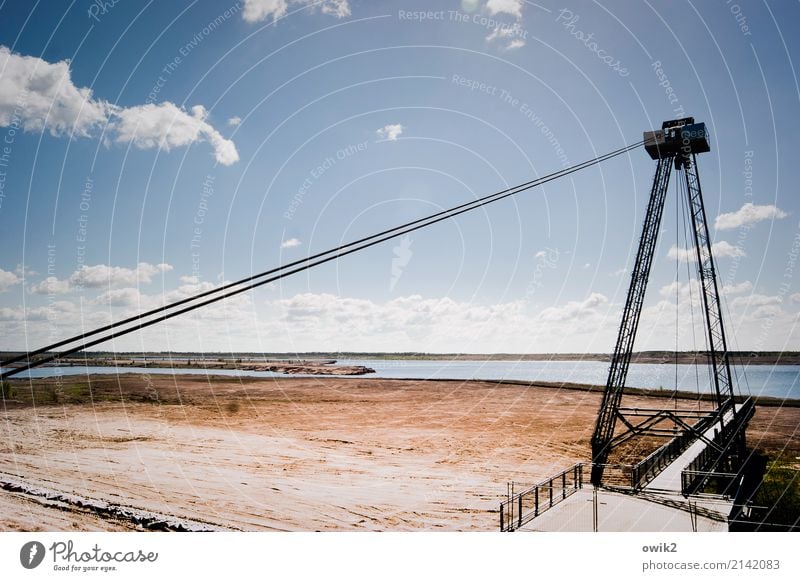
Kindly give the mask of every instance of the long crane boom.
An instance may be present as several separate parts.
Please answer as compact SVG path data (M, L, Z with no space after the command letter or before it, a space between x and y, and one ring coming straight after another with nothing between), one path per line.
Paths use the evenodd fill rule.
M0 379L4 379L63 357L194 310L348 255L509 197L624 154L642 145L640 141L541 177L403 224L285 265L270 269L192 296L56 342L0 362ZM62 351L55 353L51 350L69 345L73 345ZM9 368L13 364L22 364Z

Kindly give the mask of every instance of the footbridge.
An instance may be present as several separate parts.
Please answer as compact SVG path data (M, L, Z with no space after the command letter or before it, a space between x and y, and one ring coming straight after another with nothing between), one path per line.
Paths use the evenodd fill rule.
M723 317L723 309L697 163L697 155L711 150L705 125L690 117L663 122L661 130L644 132L645 151L657 162L628 292L591 443L592 460L508 497L500 506L500 530L726 530L742 509L747 452L745 437L747 425L754 412L753 401L737 396ZM678 408L677 392L674 407L646 409L622 405L628 373L662 220L672 170L677 174L676 189L679 204L683 203L684 233L688 254L696 265L697 287L701 296L709 385L714 410ZM637 463L628 466L615 461L631 449L631 440L662 438L668 441Z
M500 527L502 531L727 531L730 521L737 519L745 505L737 503L742 491L746 427L755 410L750 398L719 413L708 413L697 421L695 430L675 436L636 465L609 465L604 468L626 476L627 482L596 486L590 482L591 463L579 463L535 485L510 495L500 506Z

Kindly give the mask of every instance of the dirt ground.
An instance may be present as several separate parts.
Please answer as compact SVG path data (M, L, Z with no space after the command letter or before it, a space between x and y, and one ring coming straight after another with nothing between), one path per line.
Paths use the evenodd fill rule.
M599 392L466 381L409 381L360 378L248 378L146 375L124 375L87 378L14 383L11 398L4 403L0 444L0 480L16 479L31 487L75 496L79 501L66 503L17 491L0 490L0 530L116 530L137 528L129 521L105 517L86 509L86 498L232 530L498 530L498 507L510 481L528 486L589 457L589 442L600 398ZM760 407L748 431L750 443L769 452L800 456L800 408ZM627 396L625 405L653 407L655 399Z

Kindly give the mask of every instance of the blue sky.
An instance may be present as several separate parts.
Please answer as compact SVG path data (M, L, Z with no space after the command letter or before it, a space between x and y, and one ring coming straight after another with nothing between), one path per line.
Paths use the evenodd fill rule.
M396 2L345 0L243 0L239 2L34 2L0 1L0 349L34 348L73 333L291 260L573 164L641 139L641 132L684 113L708 124L713 150L700 158L700 173L734 347L742 349L798 349L800 206L796 192L800 92L795 68L799 40L790 32L800 8L790 3L681 2L677 3L480 1ZM117 349L348 350L502 352L611 351L655 166L643 149L629 155L502 202L108 345ZM686 245L675 218L680 208L672 186L637 349L703 348L697 290L687 278L693 264L679 260Z

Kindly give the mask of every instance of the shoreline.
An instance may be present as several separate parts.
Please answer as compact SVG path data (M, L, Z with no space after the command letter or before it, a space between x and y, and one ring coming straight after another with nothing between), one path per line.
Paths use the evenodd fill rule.
M318 380L332 379L339 381L355 380L377 382L444 383L474 384L567 390L572 390L591 393L602 393L605 385L551 381L534 381L507 379L464 379L442 378L385 378L366 375L345 373L340 375L334 374L319 375ZM183 373L163 374L178 380L196 380L200 378L211 381L250 383L259 383L265 381L294 381L301 382L308 379L317 379L306 377L294 377L290 374L271 377L265 377L249 375L231 375L213 374L214 368L208 368L209 373L203 375ZM663 399L672 399L692 401L712 402L714 398L713 394L637 387L624 387L623 395ZM740 402L751 396L756 406L777 407L800 407L800 398L782 398L771 396L754 396L738 395L735 401ZM130 371L114 374L63 375L59 377L72 377L87 381L106 379L110 376L122 379L132 377L148 377L147 371ZM32 378L12 378L7 380L12 386L20 384L56 382L56 376Z
M490 361L611 362L611 353L541 353L525 354L503 353L423 353L401 352L309 352L287 353L274 352L262 353L248 352L230 353L208 352L121 352L92 351L73 355L62 359L62 363L98 363L103 360L120 359L154 362L174 360L178 361L190 359L198 362L231 363L237 360L246 360L250 364L299 364L310 363L324 365L336 360L447 361ZM631 364L708 364L708 352L641 351L632 353ZM733 364L745 365L800 365L800 352L758 351L728 351ZM0 360L25 354L19 351L0 351Z

